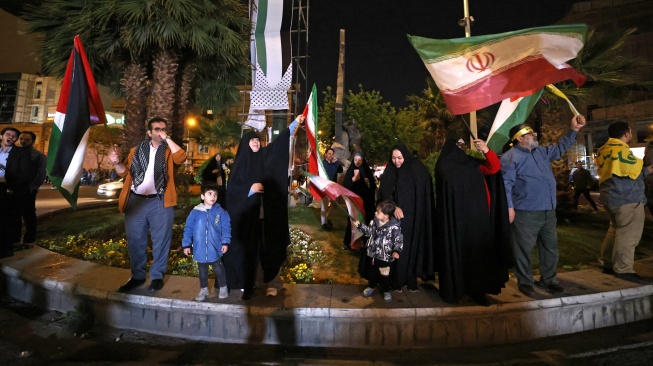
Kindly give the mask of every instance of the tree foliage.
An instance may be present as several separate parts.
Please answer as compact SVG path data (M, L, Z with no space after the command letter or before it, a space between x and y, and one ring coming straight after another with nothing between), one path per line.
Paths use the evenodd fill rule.
M219 148L221 152L232 149L238 145L241 133L241 127L238 122L223 115L219 116L216 115L212 118L200 117L199 119L198 127L190 130L190 135L199 143L197 144L215 146Z
M417 149L424 136L420 131L424 128L416 120L417 111L413 108L408 108L398 111L388 102L384 102L379 91L365 91L363 86L359 84L359 90L355 92L351 90L345 95L344 108L345 121L355 120L363 138L361 140L361 150L371 163L387 162L390 155L390 148L397 143L404 143L411 149ZM330 146L335 136L335 96L330 88L323 92L324 98L323 106L319 109L319 138L322 143Z

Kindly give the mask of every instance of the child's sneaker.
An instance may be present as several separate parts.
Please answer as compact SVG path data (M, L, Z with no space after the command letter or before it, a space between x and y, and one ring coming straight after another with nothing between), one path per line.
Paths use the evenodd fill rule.
M201 288L200 292L199 293L196 297L195 300L198 301L203 301L208 297L209 293L209 292L208 288Z
M366 298L372 296L374 292L374 289L370 287L366 287L362 293L362 296Z
M219 296L218 294L219 299L223 299L228 297L228 290L227 286L224 286L219 288Z
M392 297L390 293L391 292L384 292L383 296L383 300L386 302L392 302Z

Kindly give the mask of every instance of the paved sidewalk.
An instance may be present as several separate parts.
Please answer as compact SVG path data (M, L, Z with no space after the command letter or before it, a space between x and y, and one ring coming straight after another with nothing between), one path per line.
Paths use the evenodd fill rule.
M198 287L196 277L166 276L164 289L157 292L146 291L147 284L129 294L116 293L116 289L129 278L129 270L109 267L70 258L36 247L18 252L13 257L0 260L0 289L7 295L49 310L70 311L83 301L91 305L97 322L118 328L129 329L182 338L246 344L275 344L299 346L374 348L440 348L504 344L558 335L580 332L653 318L653 286L627 282L593 269L560 273L558 279L568 292L562 296L554 296L537 288L537 298L529 298L517 291L515 279L511 279L500 295L490 297L492 306L482 307L466 300L455 307L441 301L435 287L429 284L421 285L419 293L393 293L394 301L386 304L377 295L365 299L359 294L364 286L344 285L285 285L277 297L266 297L259 290L248 303L240 299L240 291L233 291L225 301L212 298L205 302L194 302ZM653 279L653 257L636 263L636 272ZM97 203L90 201L79 201L82 208ZM41 210L55 210L57 205L50 205Z

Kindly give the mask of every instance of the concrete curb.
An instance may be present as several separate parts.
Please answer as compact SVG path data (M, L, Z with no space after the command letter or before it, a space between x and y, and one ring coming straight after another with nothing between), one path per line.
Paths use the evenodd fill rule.
M259 295L247 302L241 302L239 291L225 300L199 303L192 300L198 289L196 278L167 276L164 290L154 293L139 288L129 295L113 291L130 275L128 270L108 267L73 259L37 247L19 252L13 257L0 260L0 275L3 291L9 296L51 310L70 312L82 301L91 302L97 321L110 326L182 338L229 343L272 344L325 347L386 348L436 348L493 345L585 331L652 318L653 285L641 286L616 279L593 270L573 272L573 277L561 273L560 278L574 294L564 297L546 297L536 300L526 298L517 291L513 280L500 295L492 297L494 304L488 307L469 305L450 306L440 301L435 288L423 285L419 293L396 293L394 302L387 304L373 298L365 299L360 296L361 286L333 285L286 285L275 299ZM614 288L598 292L591 292L598 285ZM650 262L644 262L646 268L653 267Z

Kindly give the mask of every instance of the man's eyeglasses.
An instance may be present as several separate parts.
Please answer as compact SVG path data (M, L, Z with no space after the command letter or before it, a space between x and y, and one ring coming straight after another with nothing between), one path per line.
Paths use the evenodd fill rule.
M167 128L165 127L162 128L156 127L152 129L156 132L167 132Z

